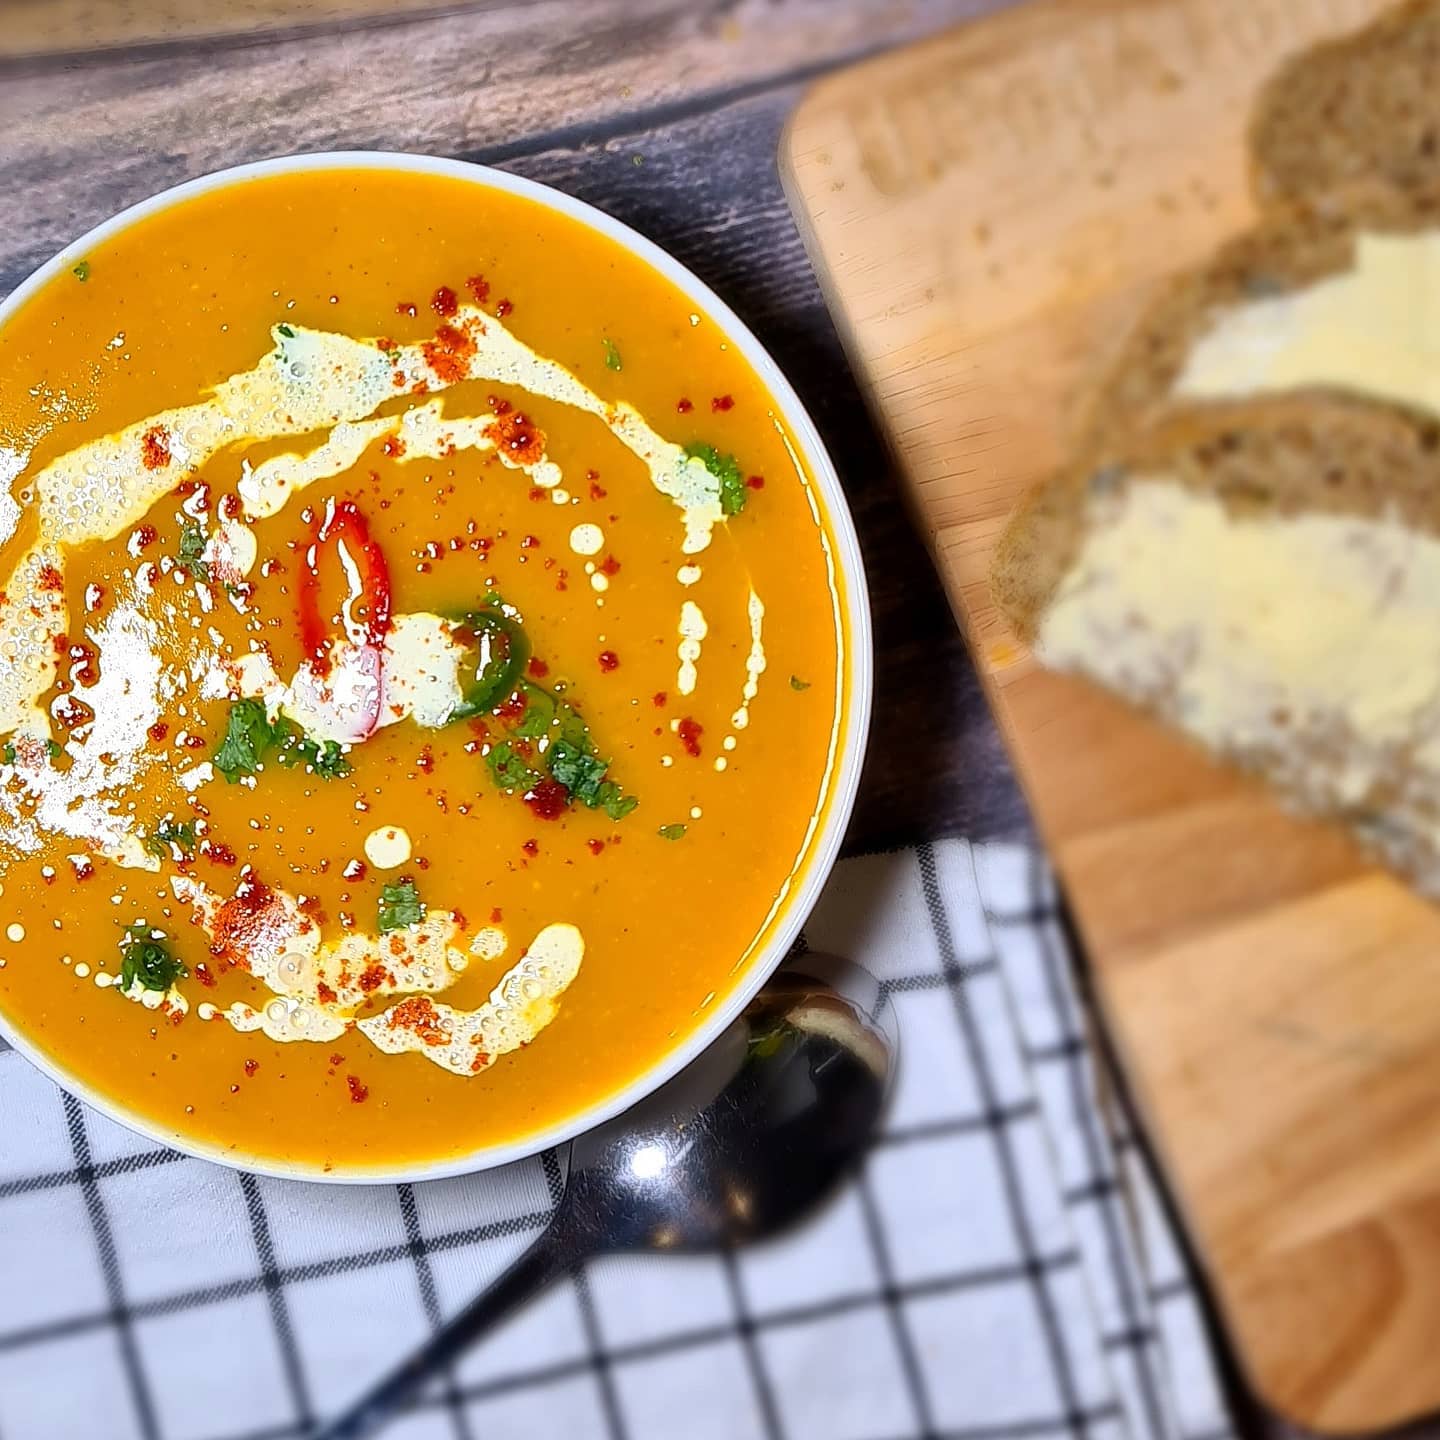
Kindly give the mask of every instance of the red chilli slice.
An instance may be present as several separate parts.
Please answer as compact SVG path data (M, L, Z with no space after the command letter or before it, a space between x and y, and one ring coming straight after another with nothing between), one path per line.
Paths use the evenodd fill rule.
M328 667L332 631L320 611L320 560L325 547L332 542L353 564L346 569L351 578L350 591L343 608L348 636L354 643L379 650L391 628L392 592L388 566L381 546L372 539L366 518L352 500L328 501L324 515L315 525L312 541L305 553L297 591L302 645L313 668Z

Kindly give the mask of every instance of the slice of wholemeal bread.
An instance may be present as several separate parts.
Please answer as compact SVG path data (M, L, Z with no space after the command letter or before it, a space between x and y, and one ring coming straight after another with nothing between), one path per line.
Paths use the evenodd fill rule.
M1385 185L1409 194L1437 188L1440 178L1440 0L1407 0L1354 34L1307 50L1280 68L1263 89L1251 121L1252 184L1263 206L1281 201L1313 200L1353 184Z
M1329 197L1324 207L1285 206L1222 247L1207 265L1177 277L1141 319L1099 385L1081 429L1088 437L1154 424L1171 404L1236 398L1317 385L1425 407L1424 377L1398 375L1396 367L1424 368L1424 357L1409 353L1440 342L1440 194L1406 194L1384 187L1352 186Z
M1150 430L1098 447L1081 463L1034 490L1012 521L998 549L993 589L1001 606L1044 664L1087 676L1192 736L1213 752L1265 776L1298 809L1338 819L1422 890L1440 897L1440 426L1412 412L1319 392L1175 413Z

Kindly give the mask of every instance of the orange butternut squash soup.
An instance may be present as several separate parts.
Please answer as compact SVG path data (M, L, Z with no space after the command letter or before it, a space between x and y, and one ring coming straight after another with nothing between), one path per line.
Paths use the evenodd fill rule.
M653 267L604 233L535 199L443 173L344 167L261 175L198 191L109 231L27 296L0 328L0 783L0 1012L22 1044L154 1132L219 1156L321 1174L421 1169L550 1132L632 1084L715 1014L777 923L831 803L846 696L841 590L831 521L764 383L715 322Z

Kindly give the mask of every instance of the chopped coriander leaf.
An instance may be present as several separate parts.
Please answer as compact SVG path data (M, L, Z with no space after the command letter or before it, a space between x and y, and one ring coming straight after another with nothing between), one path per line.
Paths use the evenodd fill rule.
M682 838L687 832L688 826L682 823L666 824L658 829L658 834L663 838L673 841Z
M177 822L165 818L144 841L144 848L151 854L163 859L171 858L177 849L182 859L192 859L197 852L197 837L194 821Z
M17 755L16 747L13 742L7 742L0 753L0 757L3 757L4 763L12 765L16 763Z
M382 888L378 908L378 931L384 933L418 924L425 919L426 906L419 896L413 879L404 877L393 883L387 884Z
M531 768L507 740L494 746L485 757L497 786L504 791L527 791L541 780L540 774Z
M179 544L178 559L181 565L193 571L203 579L208 580L209 576L208 566L202 558L208 540L203 527L197 522L192 521L186 524L181 531Z
M292 327L284 323L277 325L276 329L280 335L286 338L294 338L295 332Z
M597 802L610 819L617 821L622 819L633 811L639 804L638 797L625 795L616 782L607 780L599 788L597 795Z
M129 927L121 941L122 961L120 976L120 989L128 992L137 982L143 990L168 991L178 979L188 974L186 967L173 955L165 943L165 935L142 922Z
M513 732L517 737L534 740L544 737L556 719L558 699L549 691L526 681L521 681L519 690L527 702L522 719Z
M351 767L339 744L332 740L318 741L308 735L294 722L282 716L272 723L268 718L265 704L256 698L234 702L231 708L224 740L213 758L214 765L230 784L247 774L252 774L273 750L277 763L288 768L308 766L323 779L341 778L351 773Z
M801 679L794 675L790 676L790 687L797 692L802 692L810 688L810 682Z
M63 753L62 748L59 743L52 738L46 740L47 754L50 759L57 759Z
M561 706L567 713L561 725L561 737L552 740L546 752L546 759L552 778L568 790L572 798L592 809L603 809L610 818L619 820L636 808L638 801L635 797L626 796L617 782L606 778L610 762L598 756L588 730L570 706Z
M552 777L569 791L572 796L593 809L599 802L598 791L608 768L608 762L590 752L562 739L551 744L546 755Z
M720 452L712 445L696 442L686 446L683 451L687 457L699 459L719 483L719 499L722 510L727 516L734 516L744 508L748 495L748 491L740 466L733 455Z
M72 267L72 274L82 283L86 282L90 275L90 264L87 260L83 259Z
M213 759L214 765L229 783L236 783L244 774L253 774L279 738L268 720L265 704L257 699L245 699L232 704L227 724L226 734Z
M352 767L338 742L332 740L318 741L307 735L292 721L281 719L275 727L275 732L280 738L280 747L276 756L277 762L288 769L307 764L316 774L325 779L343 778L351 773Z
M623 369L623 361L617 346L609 337L604 337L603 342L605 363L607 368L618 373Z

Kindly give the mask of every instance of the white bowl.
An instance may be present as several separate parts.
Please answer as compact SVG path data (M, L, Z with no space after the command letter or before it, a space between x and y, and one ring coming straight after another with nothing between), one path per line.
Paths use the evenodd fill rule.
M46 1075L106 1116L161 1143L220 1164L267 1175L341 1183L399 1183L470 1173L526 1158L588 1130L629 1108L695 1058L733 1021L787 953L832 869L858 785L870 713L873 663L869 609L862 560L852 522L834 467L806 410L774 360L722 299L665 251L604 212L548 186L484 166L426 156L364 151L328 152L276 159L229 168L166 190L123 211L83 235L34 272L0 304L0 325L43 285L78 262L100 242L140 220L207 191L256 177L336 169L394 170L437 175L528 198L607 237L647 263L713 319L762 378L821 495L840 579L843 644L839 682L847 703L836 747L829 800L797 882L732 991L683 1042L667 1052L631 1083L555 1125L508 1143L482 1147L465 1155L393 1168L323 1171L318 1167L254 1158L188 1137L133 1113L73 1075L33 1045L22 1032L0 1019L0 1033Z

